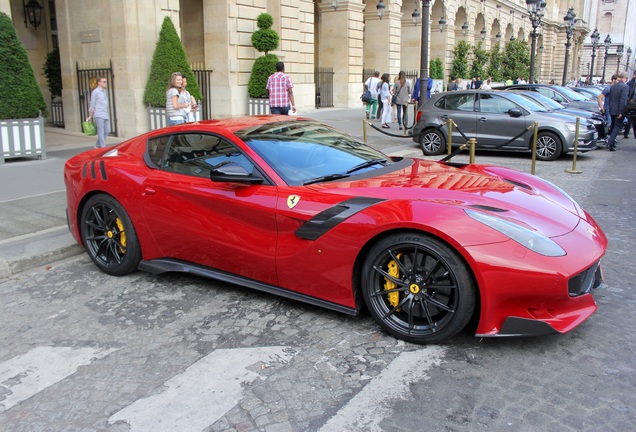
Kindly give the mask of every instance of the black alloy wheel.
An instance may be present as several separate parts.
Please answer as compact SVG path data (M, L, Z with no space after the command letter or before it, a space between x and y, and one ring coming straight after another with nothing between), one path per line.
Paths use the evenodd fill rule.
M443 342L454 336L464 328L470 320L474 312L476 301L476 284L466 264L454 250L439 240L419 233L392 235L382 240L372 248L365 262L362 277L362 293L367 307L378 324L389 333L400 339L413 343L426 344Z
M112 196L100 194L90 198L83 209L80 221L82 239L87 252L94 263L105 273L118 276L128 274L136 270L141 260L141 251L138 239L129 216L124 209Z

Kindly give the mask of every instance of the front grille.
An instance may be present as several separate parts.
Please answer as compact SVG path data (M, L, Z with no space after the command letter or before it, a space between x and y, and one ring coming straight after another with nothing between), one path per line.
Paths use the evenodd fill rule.
M572 278L568 282L568 291L570 296L574 297L589 293L592 289L597 287L600 283L600 281L597 276L597 272L600 272L600 260L590 267Z

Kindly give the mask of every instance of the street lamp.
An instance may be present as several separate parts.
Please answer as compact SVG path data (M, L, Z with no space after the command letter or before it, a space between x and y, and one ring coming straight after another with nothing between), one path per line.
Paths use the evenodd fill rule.
M480 32L481 37L482 41L485 41L487 33L486 29L484 26Z
M27 20L36 30L41 23L41 15L44 8L35 0L29 0L29 2L25 4L25 1L23 0L23 5L25 18L24 19L25 27L27 27Z
M377 12L377 14L381 21L384 15L385 6L383 2L383 0L379 0L379 2L376 6Z
M620 71L620 64L624 48L624 47L622 44L617 47L617 52L616 50L618 57L616 73L618 74Z
M540 25L542 19L544 15L544 9L546 6L546 2L541 0L526 0L526 2L530 20L533 28L532 33L531 59L530 60L530 83L534 83L535 56L537 35L537 29Z
M606 66L609 48L611 47L611 38L609 34L605 37L604 43L605 49L603 67L602 75L601 79L604 83L605 82L605 78Z
M576 24L576 15L574 11L573 7L570 7L567 12L564 18L566 29L566 35L567 37L565 45L566 48L565 53L564 69L563 72L562 85L565 86L567 81L568 62L569 58L569 52L571 45L571 40L575 22Z
M625 65L625 70L629 72L629 67L630 57L632 53L632 51L631 47L628 47L627 52L626 64Z
M589 84L593 84L593 72L595 61L596 53L596 49L598 46L600 38L600 33L599 35L598 29L595 29L591 35L590 34L592 45L592 51L589 76Z
M418 102L418 109L420 109L426 101L428 79L429 69L428 71L429 61L429 54L428 49L429 41L428 32L430 24L429 22L430 16L430 6L431 0L422 0L422 20L423 18L421 33L421 54L420 77L420 92Z

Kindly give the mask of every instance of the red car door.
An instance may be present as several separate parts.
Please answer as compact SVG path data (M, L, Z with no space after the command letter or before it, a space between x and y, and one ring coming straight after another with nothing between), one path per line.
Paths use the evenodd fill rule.
M212 182L209 177L210 169L223 161L234 161L249 171L255 168L247 157L231 143L221 137L207 134L184 134L158 138L168 141L164 152L152 160L160 167L152 171L143 183L141 202L145 221L157 246L165 257L180 259L273 284L277 283L275 267L275 253L277 234L275 213L277 198L276 186L265 184L250 185L231 182ZM159 257L144 256L145 260Z

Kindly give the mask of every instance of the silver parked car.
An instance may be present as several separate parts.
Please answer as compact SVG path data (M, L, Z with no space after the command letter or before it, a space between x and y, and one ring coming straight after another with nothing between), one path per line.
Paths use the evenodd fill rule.
M534 122L538 122L538 136L536 154L537 159L547 161L555 160L563 153L573 152L576 126L575 120L572 116L553 113L539 104L514 92L479 90L467 90L433 94L417 113L416 123L412 130L413 140L420 144L425 155L440 155L446 151L447 136L448 128L444 123L451 118L460 129L453 128L452 144L457 146L466 142L468 138L476 138L478 149L531 150L533 136L532 128L528 129ZM593 124L587 121L580 123L578 148L582 152L596 149L597 132Z

